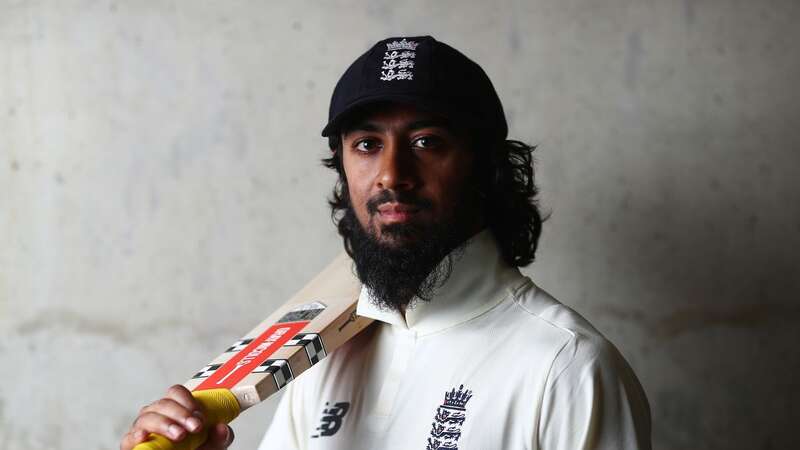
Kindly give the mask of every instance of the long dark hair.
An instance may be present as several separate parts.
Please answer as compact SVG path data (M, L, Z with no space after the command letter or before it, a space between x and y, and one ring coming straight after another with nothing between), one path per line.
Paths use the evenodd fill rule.
M478 178L479 190L484 201L485 220L498 243L503 259L511 266L520 267L528 266L534 259L544 219L538 207L537 197L538 191L534 181L533 154L535 147L516 140L505 140L494 145L476 145ZM348 185L342 162L342 144L339 135L330 135L329 146L332 152L331 157L322 159L323 166L336 171L339 176L328 202L331 208L331 217L344 241L345 250L352 256L352 246L350 237L357 222L349 220L342 220L350 204Z

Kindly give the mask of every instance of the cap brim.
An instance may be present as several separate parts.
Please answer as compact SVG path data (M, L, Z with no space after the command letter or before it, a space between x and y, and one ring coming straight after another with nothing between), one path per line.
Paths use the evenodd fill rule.
M441 102L420 97L416 95L390 94L381 94L360 98L346 106L343 110L330 120L321 133L322 137L327 137L339 130L343 122L354 112L362 108L371 104L386 102L391 103L397 103L414 106L427 111L448 116L454 115L454 111L449 111Z

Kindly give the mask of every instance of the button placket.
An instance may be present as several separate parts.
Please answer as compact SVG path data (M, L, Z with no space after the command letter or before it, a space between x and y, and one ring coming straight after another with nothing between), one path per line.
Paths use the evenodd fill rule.
M417 337L415 332L393 327L394 352L374 406L370 415L373 420L369 421L373 431L379 432L391 423L390 419L397 406L399 392L412 360Z

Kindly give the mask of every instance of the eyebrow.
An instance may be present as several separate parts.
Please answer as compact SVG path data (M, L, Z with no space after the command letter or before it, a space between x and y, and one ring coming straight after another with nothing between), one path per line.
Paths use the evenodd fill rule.
M426 128L430 128L434 127L441 128L451 132L453 128L449 121L443 118L425 118L413 122L408 125L407 129L411 131ZM373 122L367 121L361 121L355 123L346 130L343 134L346 136L352 132L358 131L373 132L381 132L385 131L385 128Z

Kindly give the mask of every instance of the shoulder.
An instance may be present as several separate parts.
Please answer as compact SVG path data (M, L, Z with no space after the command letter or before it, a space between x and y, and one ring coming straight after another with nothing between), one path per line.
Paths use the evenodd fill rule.
M634 372L617 348L582 316L570 308L562 304L531 282L514 297L514 304L526 319L549 329L552 334L561 336L560 346L551 360L543 382L540 400L537 438L543 448L565 449L584 448L615 448L650 449L650 408L645 392Z
M624 376L631 370L616 347L587 320L577 312L562 303L529 280L512 292L513 305L524 323L527 330L536 330L538 335L552 335L552 343L558 347L553 353L548 384L552 384L567 372L579 376L583 372L600 370Z

